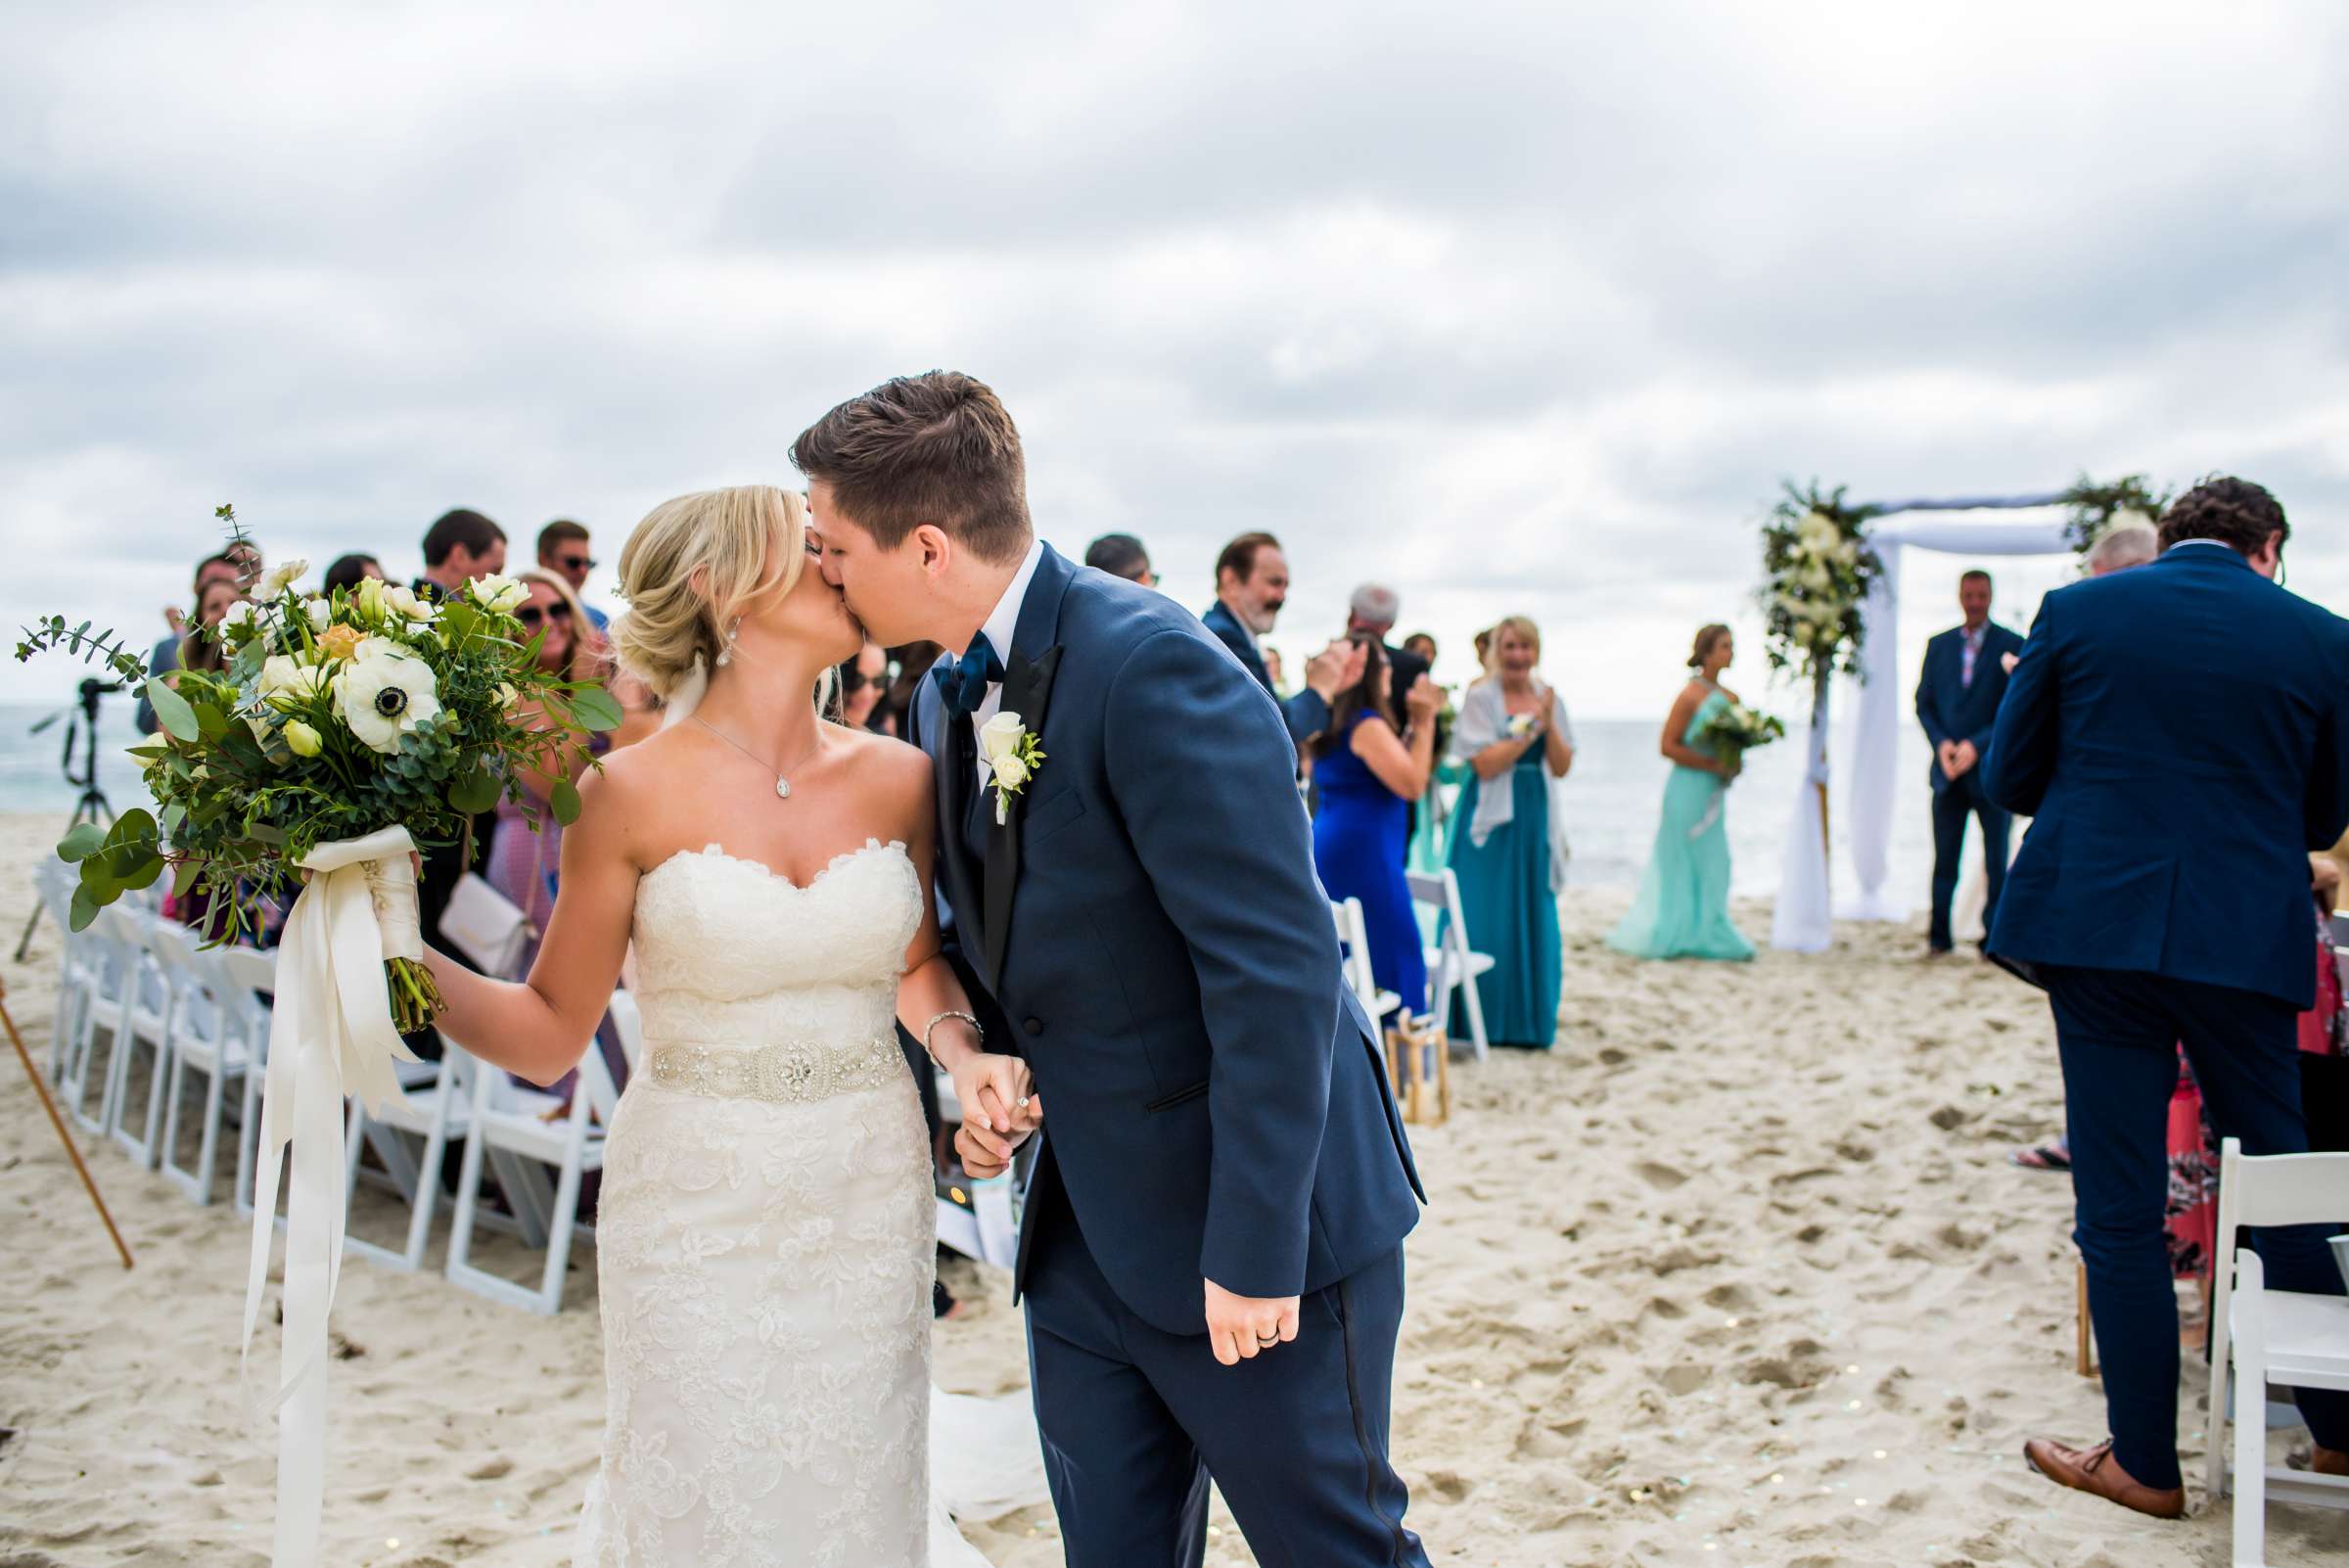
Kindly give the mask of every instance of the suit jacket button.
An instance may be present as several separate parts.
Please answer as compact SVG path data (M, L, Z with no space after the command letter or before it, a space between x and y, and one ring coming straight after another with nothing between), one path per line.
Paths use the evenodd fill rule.
M1031 1036L1039 1036L1043 1031L1043 1025L1041 1021L1033 1017L1025 1020L1023 1026L1026 1033Z

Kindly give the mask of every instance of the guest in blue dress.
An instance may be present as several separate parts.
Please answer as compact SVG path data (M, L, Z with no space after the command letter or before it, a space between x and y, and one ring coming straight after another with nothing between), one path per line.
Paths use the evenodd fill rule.
M1422 941L1405 873L1409 803L1425 793L1433 769L1435 717L1441 695L1423 673L1404 697L1405 717L1399 733L1390 667L1376 637L1356 637L1364 652L1363 677L1338 696L1327 731L1313 742L1313 779L1319 806L1313 823L1316 868L1331 900L1359 899L1363 910L1372 968L1379 990L1394 992L1413 1018L1427 1010L1427 983Z
M1658 835L1633 907L1606 940L1609 946L1633 956L1653 959L1689 957L1740 961L1754 957L1754 945L1737 929L1728 911L1731 866L1726 828L1726 794L1739 772L1740 759L1733 750L1726 755L1703 738L1706 723L1737 698L1718 683L1734 655L1733 637L1727 625L1713 624L1700 629L1688 664L1696 671L1677 700L1665 722L1659 749L1674 764L1666 785Z
M1463 695L1450 753L1470 770L1452 814L1448 862L1457 878L1468 945L1497 960L1494 968L1475 982L1489 1042L1546 1050L1553 1042L1563 977L1557 898L1564 888L1567 853L1564 834L1553 809L1552 785L1572 768L1575 739L1563 704L1536 673L1541 648L1540 630L1528 618L1512 617L1495 626L1491 645L1494 673ZM1472 1038L1464 994L1455 996L1449 1028L1454 1039Z

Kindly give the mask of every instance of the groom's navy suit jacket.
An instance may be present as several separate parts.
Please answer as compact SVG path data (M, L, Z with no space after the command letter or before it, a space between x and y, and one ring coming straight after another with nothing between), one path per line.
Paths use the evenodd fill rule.
M1929 640L1915 699L1916 715L1936 750L1946 741L1971 741L1979 758L1988 753L1996 718L2009 680L2001 655L2020 652L2025 640L2011 629L1990 622L1985 625L1971 685L1963 680L1963 626L1944 631ZM1951 784L1936 755L1930 765L1929 782L1937 795Z
M1281 1297L1320 1290L1390 1255L1418 1219L1418 1182L1370 1023L1343 980L1334 927L1316 875L1284 718L1268 695L1198 621L1159 593L1071 563L1045 547L1017 620L1001 699L1036 735L1045 758L998 827L991 793L975 786L968 720L947 717L935 682L924 680L913 711L915 736L936 764L941 821L938 874L965 951L1007 1017L1044 1107L1044 1139L1021 1248L1022 1278L1036 1223L1056 1181L1104 1278L1134 1314L1173 1334L1204 1331L1203 1277L1244 1296Z
M1988 792L2001 806L2036 818L2005 883L1988 946L1994 955L2023 963L2138 972L2259 992L2305 1010L2314 999L2308 850L2331 847L2349 822L2349 623L2263 578L2232 548L2189 542L2146 566L2063 587L2047 596L2001 708L1985 769Z

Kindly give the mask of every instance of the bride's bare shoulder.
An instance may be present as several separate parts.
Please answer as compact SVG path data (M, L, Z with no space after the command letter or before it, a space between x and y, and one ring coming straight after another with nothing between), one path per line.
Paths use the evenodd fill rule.
M932 762L926 752L900 739L851 726L826 723L826 734L843 746L845 762L852 774L883 789L927 789L932 777Z

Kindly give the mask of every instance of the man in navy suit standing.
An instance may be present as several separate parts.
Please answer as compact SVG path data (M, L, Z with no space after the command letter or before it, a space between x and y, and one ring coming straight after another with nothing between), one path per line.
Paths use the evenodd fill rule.
M1987 764L1989 794L2005 808L2035 815L1988 943L1992 953L2049 989L2064 1077L2079 1244L2104 1374L2110 1437L2089 1451L2034 1438L2025 1454L2049 1478L2152 1515L2176 1518L2186 1506L2175 1446L2179 1349L2175 1299L2164 1239L2167 1110L2182 1041L2215 1130L2255 1156L2306 1152L2294 1022L2315 999L2309 849L2329 848L2349 822L2349 623L2275 584L2288 529L2281 507L2260 485L2221 477L2188 491L2163 517L2160 557L2148 566L2065 586L2047 597L1998 715ZM2271 1290L2341 1295L2319 1224L2253 1231ZM2349 1475L2349 1395L2300 1391L2320 1472ZM2235 1240L2220 1236L2220 1267L2228 1267Z
M1240 534L1225 545L1217 562L1218 601L1203 613L1202 622L1268 693L1274 690L1258 642L1260 636L1269 633L1285 602L1290 580L1285 555L1277 539L1267 532ZM1291 737L1299 749L1328 727L1331 706L1339 694L1360 680L1367 653L1349 638L1333 642L1308 664L1306 688L1283 700L1274 692Z
M1428 1568L1387 1450L1393 1359L1404 1304L1403 1238L1418 1220L1418 1184L1371 1023L1344 982L1282 714L1199 622L1163 594L1066 561L1033 534L1018 432L993 392L966 375L936 372L890 382L834 409L796 441L829 579L879 642L935 641L947 649L908 715L938 779L937 883L985 983L1032 1069L1046 1124L1024 1215L1014 1278L1027 1303L1034 1397L1065 1554L1074 1568L1198 1568L1212 1474L1265 1568L1356 1564ZM967 1120L957 1143L973 1176L996 1174L1010 1150Z
M1989 620L1994 585L1988 573L1974 569L1961 576L1958 592L1964 623L1929 640L1914 708L1936 754L1929 773L1935 845L1929 950L1938 956L1952 950L1952 905L1958 882L1967 815L1977 816L1981 826L1987 882L1986 930L1995 918L2008 861L2010 817L1985 791L1981 763L2008 678L2003 655L2021 650L2023 638Z

